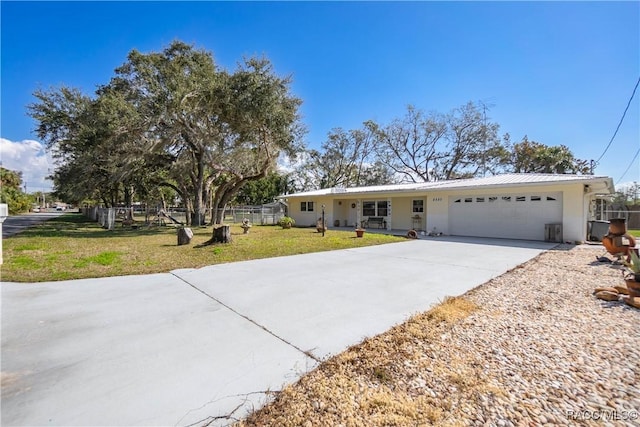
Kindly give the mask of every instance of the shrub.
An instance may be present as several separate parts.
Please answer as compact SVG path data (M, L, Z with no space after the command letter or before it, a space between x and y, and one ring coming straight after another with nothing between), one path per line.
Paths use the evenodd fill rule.
M284 216L278 220L278 225L279 225L284 228L287 228L293 226L291 225L295 225L295 220L292 218L288 216Z

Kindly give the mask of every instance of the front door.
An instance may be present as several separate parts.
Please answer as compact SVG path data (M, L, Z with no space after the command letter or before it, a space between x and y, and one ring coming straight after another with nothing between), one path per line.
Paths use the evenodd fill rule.
M351 227L355 227L356 226L357 218L357 207L358 205L356 200L351 200L353 201L348 201L348 223L347 225Z

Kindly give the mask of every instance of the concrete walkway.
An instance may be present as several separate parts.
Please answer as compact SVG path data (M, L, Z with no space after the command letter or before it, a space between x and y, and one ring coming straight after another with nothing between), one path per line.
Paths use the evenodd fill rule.
M150 426L225 425L259 407L270 394L317 366L321 361L368 337L382 332L449 296L459 295L555 246L547 243L465 238L432 238L378 246L218 265L195 270L180 270L164 274L30 284L1 283L2 296L2 425Z

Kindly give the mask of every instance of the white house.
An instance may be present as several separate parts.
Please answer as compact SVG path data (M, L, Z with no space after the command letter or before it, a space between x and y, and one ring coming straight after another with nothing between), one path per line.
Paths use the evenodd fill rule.
M279 197L288 201L290 215L298 226L313 226L320 217L324 205L325 219L329 226L354 227L358 225L371 228L381 227L390 230L414 230L441 233L448 235L487 237L533 240L586 241L588 221L594 219L595 197L614 193L613 179L605 176L533 174L506 174L482 178L350 188L332 188L286 195Z

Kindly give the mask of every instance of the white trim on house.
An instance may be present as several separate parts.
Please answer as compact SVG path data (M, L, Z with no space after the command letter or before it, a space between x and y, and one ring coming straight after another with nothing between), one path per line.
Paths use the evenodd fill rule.
M344 226L355 227L368 218L362 215L363 201L388 201L388 212L384 217L387 229L401 230L418 229L458 235L513 238L543 240L545 223L562 224L563 240L586 240L587 226L591 201L598 196L611 194L615 191L612 179L606 176L531 174L506 174L482 178L350 188L331 188L280 196L279 198L289 200L289 213L300 226L313 226L317 220L317 212L301 212L297 209L302 201L311 201L317 206L326 205L325 217L329 226ZM470 204L465 208L453 208L450 201L460 197L473 199L496 197L513 197L514 204L497 204L490 208L478 203L476 210ZM553 206L542 206L537 198L545 196L553 193L559 197ZM424 212L416 214L413 210L414 200L423 200Z

